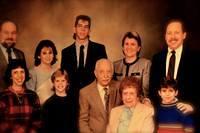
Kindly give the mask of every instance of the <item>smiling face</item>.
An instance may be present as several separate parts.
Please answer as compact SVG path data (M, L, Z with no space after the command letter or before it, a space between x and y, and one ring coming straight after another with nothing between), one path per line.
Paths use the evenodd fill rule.
M137 40L133 39L135 38L130 38L126 37L124 41L123 50L125 57L129 58L133 57L137 57L137 53L139 52L141 48L138 44Z
M175 50L182 45L184 40L186 37L186 32L183 31L182 24L179 22L175 22L177 21L169 23L166 29L165 38L167 44L170 49Z
M113 72L113 68L111 62L105 59L101 59L101 60L97 62L96 67L94 72L97 80L100 85L104 87L108 86L108 85L110 82L112 78Z
M5 46L6 47L10 47L14 46L14 45L16 42L17 34L17 30L16 25L12 22L8 21L8 22L3 23L0 30L0 40L1 44Z
M129 87L124 88L122 92L122 100L125 106L130 107L128 108L133 107L134 107L138 101L137 89L132 86L127 86Z
M66 94L66 89L68 85L68 81L66 80L65 75L61 75L63 76L55 77L53 84L54 84L56 94L59 95Z
M53 51L51 47L43 47L41 50L39 58L41 59L41 62L42 64L51 65L52 60L53 62L53 58L54 56Z
M178 91L175 91L173 88L169 87L167 88L160 88L162 89L158 91L159 94L162 99L162 103L165 104L169 104L173 103L175 99L178 94Z
M25 80L25 70L23 68L19 67L17 68L12 70L11 73L12 84L13 86L22 87Z
M77 24L74 28L74 32L76 35L76 40L82 41L87 40L90 32L89 22L85 20L80 19Z

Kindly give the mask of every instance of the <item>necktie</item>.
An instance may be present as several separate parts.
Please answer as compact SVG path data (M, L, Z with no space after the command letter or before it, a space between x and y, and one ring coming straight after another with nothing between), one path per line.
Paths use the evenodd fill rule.
M108 88L104 88L105 94L104 94L105 108L108 113L109 109L108 111L109 108L109 92Z
M175 65L176 56L175 58L175 51L171 51L172 54L169 61L169 65L168 69L167 78L168 80L173 79L174 79L174 75Z
M11 48L7 48L6 52L8 53L8 62L9 64L12 59L11 52Z
M79 59L79 69L83 69L84 67L84 46L82 44L80 48Z

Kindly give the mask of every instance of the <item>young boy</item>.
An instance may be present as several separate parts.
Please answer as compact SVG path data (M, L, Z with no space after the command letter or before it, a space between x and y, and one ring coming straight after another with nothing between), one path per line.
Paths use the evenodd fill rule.
M53 89L55 92L56 93L52 96L44 103L42 111L43 111L44 130L43 132L46 133L56 133L73 132L74 128L73 130L72 124L73 120L71 115L72 111L72 103L68 95L69 84L69 80L67 72L61 69L59 69L52 74L51 78L53 85Z
M158 127L157 132L160 133L193 133L194 131L193 125L193 121L191 117L187 114L185 114L182 112L177 108L178 100L177 98L176 98L178 94L178 90L177 85L175 80L164 80L161 84L159 89L158 92L158 93L161 98L161 103L159 107L158 106L156 116L156 120Z

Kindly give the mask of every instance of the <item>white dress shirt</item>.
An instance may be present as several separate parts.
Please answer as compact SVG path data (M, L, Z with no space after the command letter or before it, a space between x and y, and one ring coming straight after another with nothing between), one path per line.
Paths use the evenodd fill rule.
M179 47L175 50L174 51L176 52L175 55L176 59L175 60L175 66L174 75L174 79L178 78L177 77L178 69L180 61L183 48L182 44L180 47ZM169 61L172 54L171 51L173 51L172 49L168 48L168 50L166 62L166 76L167 76L169 65Z

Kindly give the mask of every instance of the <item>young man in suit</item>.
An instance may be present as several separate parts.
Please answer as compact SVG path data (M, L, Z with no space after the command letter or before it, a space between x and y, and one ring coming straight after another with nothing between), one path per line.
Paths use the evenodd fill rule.
M80 90L79 105L80 103L79 124L79 132L82 133L105 133L106 131L106 127L108 123L108 119L110 111L112 108L121 104L121 100L117 85L111 81L113 73L113 64L107 59L101 59L97 61L94 72L96 77L96 81L95 81L89 85Z
M199 115L199 100L197 94L198 96L198 77L197 77L199 73L199 64L197 60L199 56L193 52L191 52L188 46L183 42L186 38L187 33L186 32L185 26L182 20L178 19L171 19L166 23L165 32L165 40L167 44L167 48L158 53L153 56L151 69L150 76L150 97L156 108L160 100L157 91L158 90L160 81L164 79L164 78L177 80L178 87L180 88L179 95L180 102L181 101L188 101L188 103L185 103L181 102L177 104L177 108L184 113L193 113Z
M99 59L103 58L107 58L106 49L105 51L105 46L89 40L90 29L91 25L91 20L89 16L84 15L80 15L76 17L74 28L74 34L73 38L75 39L75 42L62 50L61 61L61 68L67 71L69 75L70 83L69 96L73 98L72 99L74 102L74 113L75 124L77 124L78 108L79 90L94 81L95 77L94 73L93 73L95 66L96 61Z
M9 20L5 20L1 22L0 27L0 91L1 91L8 87L4 81L3 78L5 71L10 60L15 59L20 59L25 61L24 53L18 49L14 47L16 45L17 33L17 26L13 21Z

